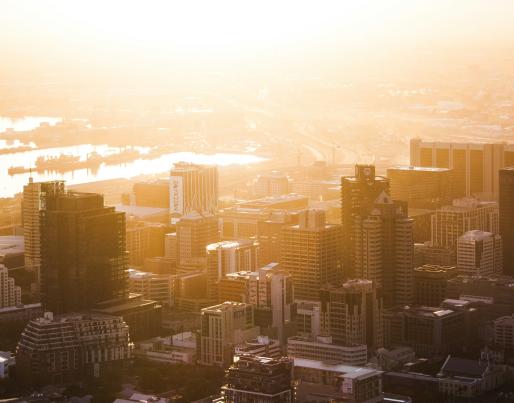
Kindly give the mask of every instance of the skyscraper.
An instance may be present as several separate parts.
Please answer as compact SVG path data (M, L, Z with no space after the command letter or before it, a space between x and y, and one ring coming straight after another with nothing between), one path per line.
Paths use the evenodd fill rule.
M450 168L454 171L454 192L455 197L471 196L475 195L495 200L499 195L499 170L504 167L514 165L514 144L496 143L483 144L477 143L433 142L425 142L418 138L412 138L410 144L410 164L414 166Z
M369 212L378 196L384 191L389 190L389 181L386 177L375 176L375 167L372 165L356 165L355 170L355 176L351 177L341 177L341 184L342 224L342 231L343 237L342 242L344 275L349 278L355 278L354 272L355 248L355 233L354 229L355 217L365 215Z
M25 269L30 272L34 273L35 281L32 285L33 292L38 293L40 288L41 250L41 213L46 207L47 201L51 198L64 193L64 181L34 182L31 177L28 184L24 186L22 206L22 218L24 234L25 264Z
M170 178L170 213L173 217L177 218L194 211L205 212L213 214L217 214L218 192L218 171L216 166L197 165L184 162L179 162L171 169Z
M489 276L502 274L502 241L501 236L487 232L476 230L466 232L457 240L457 267L459 274L463 275L478 276Z
M63 313L91 309L98 302L125 297L128 292L127 258L125 240L125 214L115 211L113 207L104 207L103 196L98 194L68 192L48 198L41 214L41 295L43 304L46 309L56 313Z
M328 316L330 336L332 336L334 343L344 345L367 345L371 349L379 348L383 346L382 320L383 310L382 300L377 289L371 280L350 280L339 286L332 286L322 291L322 304L323 304Z
M503 244L503 270L505 274L514 275L514 166L500 170L499 175L500 186L499 193L500 235L502 236ZM514 165L514 161L512 161L510 165Z
M367 165L356 165L356 177L342 177L342 204L344 267L345 278L355 278L372 280L375 286L382 289L385 306L390 306L396 304L412 304L413 288L413 220L408 217L406 203L393 201L389 194L389 179L375 176L374 167Z
M284 228L281 234L281 267L292 275L295 286L295 298L302 300L320 300L319 291L321 287L330 284L335 284L342 279L341 250L341 242L342 236L341 225L326 225L325 212L320 210L305 210L300 213L299 224Z

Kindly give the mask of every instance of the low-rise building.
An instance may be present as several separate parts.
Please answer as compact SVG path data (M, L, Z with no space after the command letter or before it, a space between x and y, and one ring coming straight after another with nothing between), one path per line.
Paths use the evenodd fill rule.
M184 332L173 336L163 337L158 337L145 341L137 343L134 351L134 355L147 360L152 361L170 364L176 364L180 363L187 364L195 364L197 359L197 339L196 334L189 332Z
M121 317L96 314L72 314L56 316L47 311L44 317L31 320L22 332L16 351L16 359L17 375L23 383L34 384L52 384L75 381L86 376L101 377L105 368L119 365L131 357L132 344L130 340L128 327Z
M247 340L240 344L235 347L235 356L240 355L248 354L260 357L276 358L280 358L282 356L281 352L281 348L279 340L271 339L267 336L259 336L256 338Z
M333 364L316 360L302 359L298 358L294 360L294 367L295 393L297 401L309 401L324 402L341 401L371 403L377 403L383 401L382 382L381 380L382 372L372 368L364 367L350 366L339 364Z
M288 338L287 347L287 355L292 358L302 358L315 360L336 362L343 364L356 366L365 365L367 361L367 347L365 344L347 345L341 345L333 344L331 336L318 336L314 339L296 336Z

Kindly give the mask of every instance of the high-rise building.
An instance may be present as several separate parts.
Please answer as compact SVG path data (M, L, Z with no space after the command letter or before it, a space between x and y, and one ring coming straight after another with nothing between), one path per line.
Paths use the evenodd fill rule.
M425 142L418 138L412 138L410 144L410 164L415 166L449 168L454 170L454 197L475 196L491 200L497 199L499 194L499 170L504 167L514 165L514 144L496 143L483 144L475 143L431 142Z
M284 347L287 336L294 334L295 316L295 308L293 292L293 283L291 275L280 269L279 263L272 263L258 269L256 272L239 272L226 274L219 282L219 302L230 301L251 303L255 306L255 323L261 327L261 333L279 340Z
M85 376L98 378L103 375L105 369L120 364L131 357L131 346L128 326L121 317L96 314L74 314L55 316L48 311L44 317L31 320L27 325L22 333L16 351L16 365L18 378L24 383L38 385L57 384L82 380Z
M292 275L295 286L295 298L302 300L320 300L319 292L322 286L338 283L342 278L341 246L342 234L341 226L326 224L325 212L321 210L305 210L300 213L299 224L284 228L281 234L281 267Z
M408 304L412 303L413 270L413 220L408 217L407 206L405 202L393 201L389 194L389 183L386 178L374 176L374 166L356 165L356 177L342 178L342 210L343 230L344 272L346 278L356 278L372 280L377 287L382 289L385 306L391 306L397 304Z
M15 281L14 278L10 277L8 269L2 264L0 264L0 308L14 307L21 304L21 288L15 285Z
M206 254L206 249L207 245L219 242L218 220L216 216L208 212L200 213L195 211L181 217L176 226L177 252L177 263L179 265L187 259L205 258Z
M455 199L452 205L437 209L432 218L431 233L431 246L450 249L456 248L458 238L468 231L475 230L480 230L490 232L494 234L499 233L499 219L498 206L496 202L484 202L471 198Z
M259 357L254 355L246 354L237 357L227 371L226 382L221 388L223 402L232 403L290 403L294 401L294 393L292 379L292 373L293 361L287 358L274 359L266 357Z
M227 301L221 304L202 309L201 312L201 333L200 340L201 344L200 348L201 352L200 361L202 365L212 365L226 367L231 364L236 345L240 344L247 340L255 338L259 335L259 327L254 325L254 309L252 305L244 303L232 302Z
M142 266L144 263L145 259L164 255L164 238L168 228L162 223L139 221L132 216L129 216L126 225L126 250L128 251L129 265Z
M211 244L206 247L207 281L207 297L214 302L219 301L219 282L226 274L241 271L255 271L258 266L258 242L249 240L241 240L239 241L224 241Z
M354 229L355 217L364 215L371 210L378 196L383 192L389 190L389 182L387 178L375 175L375 167L372 165L356 165L355 170L355 176L341 178L341 193L342 215L343 238L342 242L343 258L343 265L346 277L351 278L356 278L353 274L355 257L355 233Z
M127 297L128 292L127 257L125 239L125 214L115 211L113 207L105 207L103 196L98 194L69 192L48 197L41 213L41 297L45 309L58 313L70 312L91 309L99 302Z
M514 157L509 163L510 167L500 170L499 175L499 179L500 183L499 188L499 203L500 225L500 235L502 236L503 244L503 270L505 274L514 275Z
M24 186L22 206L22 217L24 237L25 270L33 272L35 276L35 281L32 286L33 292L38 293L40 288L41 250L41 213L46 207L48 199L64 193L65 190L64 181L34 182L31 177L28 184Z
M217 214L218 198L218 170L216 166L199 165L183 162L179 162L171 169L169 190L170 200L169 206L172 217L178 218L193 211L206 212L213 214Z
M387 169L387 176L390 182L390 195L395 200L399 200L408 202L409 207L425 209L434 209L451 203L452 199L452 170L447 168L408 166L399 166Z
M457 267L459 274L475 276L488 276L496 274L501 274L502 270L502 240L500 235L490 233L478 230L473 230L465 233L457 240Z
M372 281L368 280L349 280L341 286L334 287L330 287L322 291L322 303L327 314L329 325L329 332L336 344L345 345L365 345L375 349L383 346L382 319L382 314L383 310L382 301Z
M439 306L446 297L446 288L448 279L452 278L457 274L455 266L444 266L427 264L414 269L414 304L434 307Z

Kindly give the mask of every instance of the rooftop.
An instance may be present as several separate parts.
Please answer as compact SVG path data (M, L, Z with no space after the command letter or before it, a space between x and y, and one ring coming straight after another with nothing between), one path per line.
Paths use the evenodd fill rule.
M250 240L235 240L231 241L223 241L207 245L207 250L210 251L221 249L231 249L241 247L254 245L255 243L254 241Z
M294 367L301 367L315 369L332 372L336 372L340 374L345 378L354 379L365 378L381 374L383 372L372 368L364 367L359 367L351 366L340 364L334 364L322 361L299 358L294 358Z
M463 234L459 239L459 240L466 241L478 241L486 239L492 237L493 235L492 233L480 230L472 230Z
M407 171L424 172L447 172L452 170L448 168L430 167L417 166L407 165L399 165L401 166L396 166L388 169L388 171L391 170Z

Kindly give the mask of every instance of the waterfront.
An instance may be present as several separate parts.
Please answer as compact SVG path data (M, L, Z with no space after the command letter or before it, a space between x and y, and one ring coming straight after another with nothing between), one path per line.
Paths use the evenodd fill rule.
M102 164L96 169L79 169L64 173L46 171L42 173L38 172L16 174L12 176L8 174L8 167L15 166L33 167L37 158L41 156L50 156L55 157L61 154L80 156L84 160L91 152L96 152L101 155L107 155L120 149L102 145L83 144L76 146L55 148L0 155L0 197L11 197L23 191L23 186L28 180L31 174L35 181L43 181L59 179L66 180L67 184L72 185L121 178L129 179L141 175L150 175L168 172L172 165L177 162L183 161L201 164L213 164L221 166L254 164L265 160L265 158L252 154L223 153L205 154L190 152L177 152L164 154L154 159L138 159L128 163L113 165ZM144 153L148 149L138 148Z

